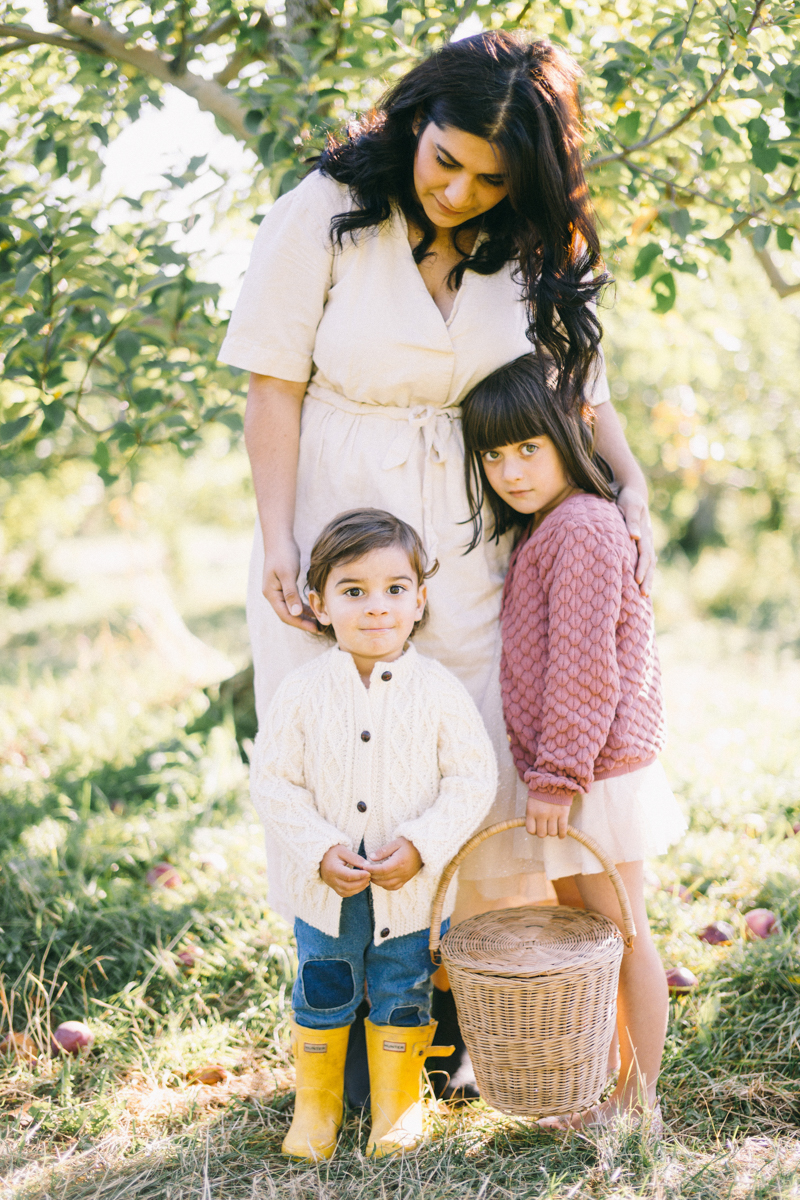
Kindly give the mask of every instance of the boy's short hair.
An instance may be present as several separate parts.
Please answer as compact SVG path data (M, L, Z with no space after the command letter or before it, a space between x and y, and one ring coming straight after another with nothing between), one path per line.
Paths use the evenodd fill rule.
M313 545L307 575L307 591L313 592L321 598L330 573L335 566L358 559L374 550L396 545L402 548L407 554L420 586L438 570L438 561L428 567L428 557L421 538L413 527L386 511L373 508L349 510L338 515L321 532ZM336 640L332 626L323 626L318 623L319 631ZM415 633L427 619L427 605L423 615L413 628Z

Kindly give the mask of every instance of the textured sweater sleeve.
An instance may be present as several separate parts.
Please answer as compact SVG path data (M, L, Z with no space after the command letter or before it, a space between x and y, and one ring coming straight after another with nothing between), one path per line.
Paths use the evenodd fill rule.
M312 877L317 876L320 862L326 851L334 845L343 844L353 849L351 839L322 817L316 807L313 794L306 785L303 766L305 736L302 717L308 706L304 701L303 681L290 678L276 691L256 743L254 768L251 774L251 793L254 804L268 834L297 865Z
M532 797L569 806L576 791L587 793L593 782L595 762L607 739L620 697L620 675L616 650L616 631L622 600L622 549L606 529L590 523L564 528L548 577L547 661L542 728L535 759L523 776Z
M497 766L493 748L478 710L464 687L440 666L437 672L440 683L438 699L438 761L441 780L436 802L418 817L404 822L395 829L395 836L406 837L418 849L423 862L423 871L431 873L437 879L465 840L475 831L493 803L497 787Z

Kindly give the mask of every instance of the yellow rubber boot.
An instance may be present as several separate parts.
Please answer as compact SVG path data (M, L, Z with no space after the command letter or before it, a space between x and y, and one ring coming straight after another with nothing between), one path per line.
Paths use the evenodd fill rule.
M422 1141L422 1073L426 1057L451 1055L454 1047L431 1045L436 1028L435 1022L420 1027L379 1026L366 1019L365 1023L371 1094L372 1129L367 1146L367 1155L377 1157L392 1155L415 1149Z
M343 1116L344 1069L350 1026L319 1030L299 1026L292 1020L292 1049L296 1072L296 1097L293 1121L282 1145L283 1155L314 1161L332 1158Z

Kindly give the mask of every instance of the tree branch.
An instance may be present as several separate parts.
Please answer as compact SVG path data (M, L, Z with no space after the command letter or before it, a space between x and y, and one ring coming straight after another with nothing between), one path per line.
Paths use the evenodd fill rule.
M657 133L646 136L638 142L623 147L620 151L595 157L586 164L585 170L592 170L608 163L626 160L631 154L647 148L666 137L671 135L694 117L711 99L730 70L730 64L727 64L712 81L709 87L700 99L671 124Z
M771 285L781 299L785 298L800 291L800 282L790 283L784 278L768 251L764 249L759 250L754 248L754 253L762 267Z
M734 59L731 59L712 81L704 95L671 125L651 136L649 129L647 135L638 142L621 148L618 152L596 157L587 163L585 169L593 169L611 162L623 161L633 153L645 149L675 132L686 123L709 102L731 68ZM756 0L751 18L746 31L748 36L756 26L765 0Z
M15 49L42 43L55 45L60 47L97 55L101 53L97 48L81 40L69 39L33 30L25 26L8 25L0 23L0 37L5 36L16 37L17 41L4 46L0 47L0 55Z
M225 122L235 136L243 141L248 141L252 136L244 125L245 109L238 99L216 80L207 80L187 70L175 74L172 61L158 52L135 43L129 45L125 36L108 24L83 15L73 13L68 0L66 4L50 4L49 19L80 41L74 42L32 32L31 40L44 40L76 50L105 56L114 61L123 62L178 88L193 98L202 110L211 112Z

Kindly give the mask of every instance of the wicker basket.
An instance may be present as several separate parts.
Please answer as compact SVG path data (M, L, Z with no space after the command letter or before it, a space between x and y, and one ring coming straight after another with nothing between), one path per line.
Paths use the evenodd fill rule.
M625 938L611 919L593 912L558 906L528 906L483 913L458 924L440 940L441 912L448 887L463 858L490 836L526 824L523 817L490 826L469 840L445 870L434 898L429 946L436 962L439 950L450 979L462 1031L482 1096L492 1107L509 1114L538 1117L578 1112L597 1102L607 1078L607 1059L615 1025L618 976L625 947L631 948L636 933L628 897L616 867L593 839L570 826L567 833L594 853L615 887L623 916Z

